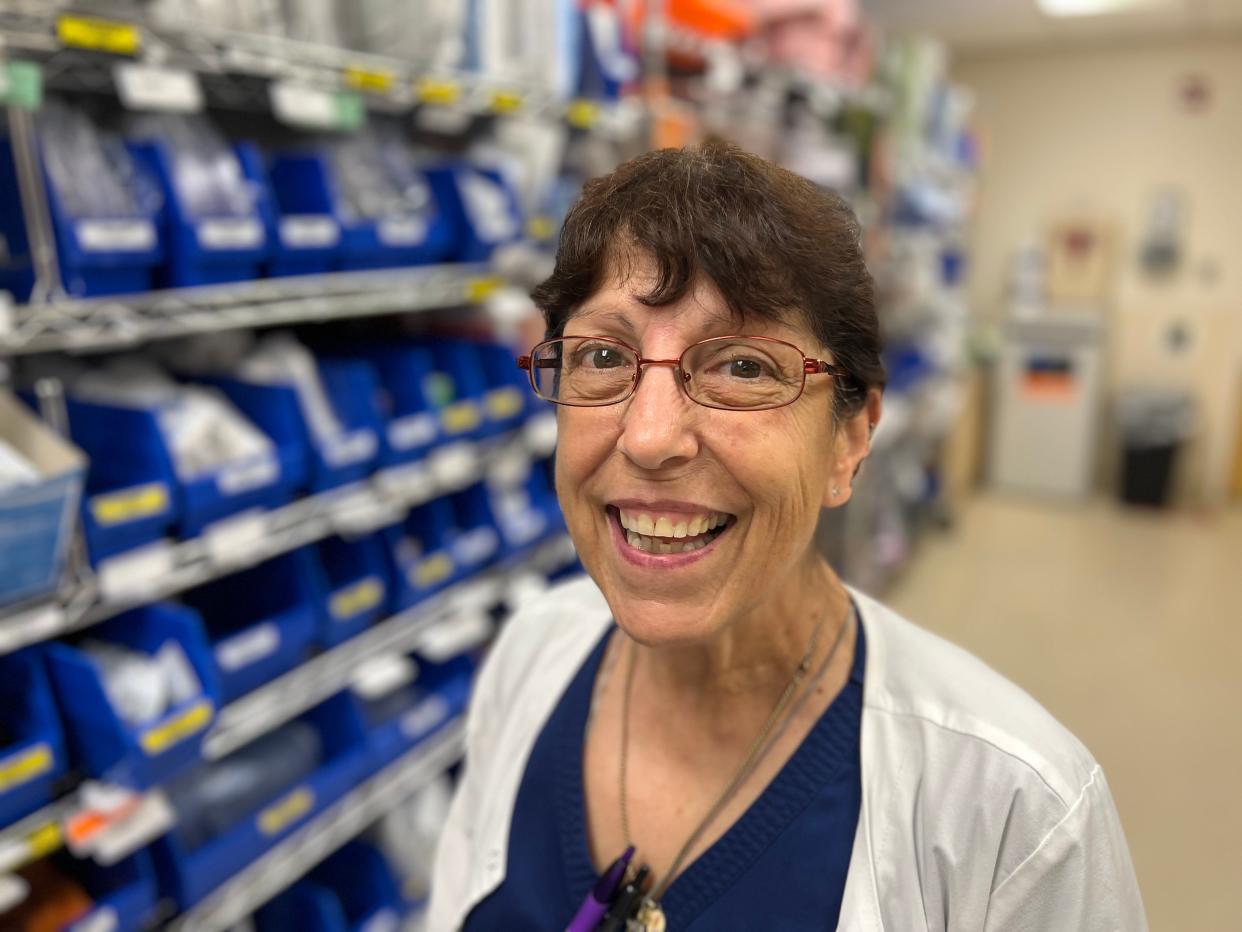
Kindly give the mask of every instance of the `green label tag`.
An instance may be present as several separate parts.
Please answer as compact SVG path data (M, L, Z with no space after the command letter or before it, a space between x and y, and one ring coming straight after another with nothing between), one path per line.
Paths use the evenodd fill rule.
M36 63L24 61L8 61L3 65L3 77L0 81L0 104L34 110L41 106L42 98L42 67Z
M346 131L353 131L358 129L365 123L365 108L361 95L354 92L343 91L337 93L336 98L337 124L339 129Z

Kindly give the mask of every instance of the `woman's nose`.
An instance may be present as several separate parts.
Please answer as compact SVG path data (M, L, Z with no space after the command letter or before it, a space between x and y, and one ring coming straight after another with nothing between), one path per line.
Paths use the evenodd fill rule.
M693 426L698 406L691 402L677 382L682 377L678 368L668 365L649 365L644 368L634 395L626 401L618 447L624 455L640 468L654 470L667 467L692 458L698 453L699 445Z

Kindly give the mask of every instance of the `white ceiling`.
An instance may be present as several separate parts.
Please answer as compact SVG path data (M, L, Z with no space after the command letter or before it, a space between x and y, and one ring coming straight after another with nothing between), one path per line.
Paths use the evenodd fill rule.
M960 49L979 49L1021 45L1046 45L1070 42L1103 42L1162 37L1169 38L1196 35L1218 35L1224 32L1242 34L1242 0L1151 0L1127 12L1087 16L1055 18L1042 14L1034 0L860 0L864 10L890 34L918 33L937 37Z

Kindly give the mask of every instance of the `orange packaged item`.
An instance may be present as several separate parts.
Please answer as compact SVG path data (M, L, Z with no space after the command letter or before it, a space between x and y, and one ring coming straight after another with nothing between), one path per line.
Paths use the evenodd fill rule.
M63 873L49 861L45 860L23 868L18 874L30 885L30 893L24 901L8 912L0 916L0 927L7 932L57 932L90 911L94 905L92 898L77 882Z

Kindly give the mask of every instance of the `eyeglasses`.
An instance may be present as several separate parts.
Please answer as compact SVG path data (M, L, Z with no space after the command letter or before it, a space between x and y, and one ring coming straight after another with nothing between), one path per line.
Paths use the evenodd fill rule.
M619 340L594 336L575 336L543 341L517 360L518 367L528 371L532 387L539 397L558 404L574 406L606 406L624 401L635 393L645 366L673 366L678 383L689 399L705 407L728 410L767 410L791 404L803 394L807 374L842 375L842 369L825 361L806 357L798 347L784 341L760 336L724 336L693 343L676 359L643 359L638 350Z

